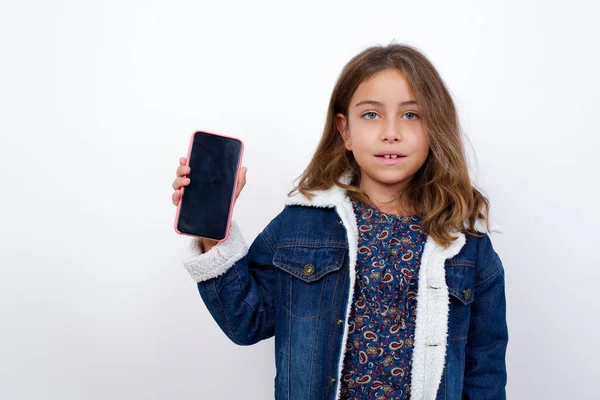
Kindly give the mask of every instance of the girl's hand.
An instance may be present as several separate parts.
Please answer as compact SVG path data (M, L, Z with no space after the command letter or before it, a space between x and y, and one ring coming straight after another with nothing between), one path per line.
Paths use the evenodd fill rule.
M190 167L186 165L187 161L185 157L180 157L179 162L179 166L176 171L176 178L172 184L174 191L172 195L172 201L175 206L177 206L182 197L182 187L189 186L190 180L187 176L190 172ZM234 197L234 206L240 194L246 183L246 177L247 167L241 167L236 186ZM207 251L212 247L218 243L218 241L204 238L200 241L202 245L201 248L203 251Z
M181 198L182 191L181 188L189 185L190 179L186 177L190 172L190 167L186 165L187 160L184 156L179 159L179 166L176 171L176 178L172 184L174 191L172 195L172 203L177 206ZM246 177L247 167L241 167L237 182L234 197L234 205L238 198L240 194L246 183Z
M186 166L186 158L182 156L179 160L179 166L176 171L177 178L173 181L172 186L175 191L172 195L172 201L175 206L177 206L181 198L182 191L181 188L190 184L190 179L185 176L190 173L190 167Z

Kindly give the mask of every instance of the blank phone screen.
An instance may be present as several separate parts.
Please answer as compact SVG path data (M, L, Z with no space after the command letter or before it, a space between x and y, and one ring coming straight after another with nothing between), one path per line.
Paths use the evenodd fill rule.
M177 228L180 232L219 240L226 236L232 199L236 184L236 178L240 162L242 147L242 141L203 132L195 132L188 163L190 167L190 172L188 176L190 184L184 188L180 206Z

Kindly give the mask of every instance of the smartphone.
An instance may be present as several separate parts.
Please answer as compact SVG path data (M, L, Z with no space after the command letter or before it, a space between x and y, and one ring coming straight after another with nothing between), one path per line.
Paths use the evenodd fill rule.
M190 168L190 172L187 176L190 180L190 184L182 188L182 194L178 204L174 227L176 232L180 234L222 241L226 240L229 234L230 223L233 211L235 190L241 165L244 147L243 142L239 139L224 135L203 131L196 131L191 135L187 158L187 164Z

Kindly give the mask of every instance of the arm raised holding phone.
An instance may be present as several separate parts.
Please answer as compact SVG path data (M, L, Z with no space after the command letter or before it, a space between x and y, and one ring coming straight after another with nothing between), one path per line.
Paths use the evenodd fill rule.
M191 182L190 178L186 177L190 174L191 169L187 164L187 160L184 156L179 159L179 165L176 171L176 178L172 184L174 191L172 195L172 201L175 206L178 206L179 202L181 201L183 188L189 185ZM234 203L236 202L242 190L246 183L246 177L247 167L241 167L238 177L235 190L234 199ZM220 241L217 240L213 240L205 238L198 238L197 243L199 249L204 252L208 251Z
M274 335L275 317L275 309L276 271L272 264L275 242L280 223L279 219L274 218L256 238L250 247L248 246L237 223L232 218L227 237L219 240L193 234L194 238L190 243L189 251L182 261L185 268L197 283L198 290L207 308L223 332L237 345L250 345ZM198 170L189 177L194 165L182 156L176 172L176 178L173 182L172 203L179 207L185 200L185 193L194 182L206 180L206 176L198 175ZM232 190L226 197L227 206L236 202L246 182L246 168L240 166L235 182L230 185ZM195 203L190 199L193 210L205 203ZM206 221L198 221L198 226L207 225ZM220 222L227 221L222 215Z

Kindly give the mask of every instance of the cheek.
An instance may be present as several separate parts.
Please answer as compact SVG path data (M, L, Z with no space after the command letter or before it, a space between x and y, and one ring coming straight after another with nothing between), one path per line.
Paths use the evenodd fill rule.
M420 153L425 159L429 152L429 144L427 140L423 140L420 146Z
M426 160L429 153L429 142L427 137L419 135L415 135L411 144L411 148L413 156L413 160L414 164L413 167L417 169L423 165Z
M374 146L373 139L374 135L369 134L369 132L362 131L358 130L352 130L352 147L355 153L360 153L371 152Z
M419 133L415 135L414 148L416 153L420 154L421 156L426 157L429 151L429 142L428 138L425 133L423 133L419 132Z

